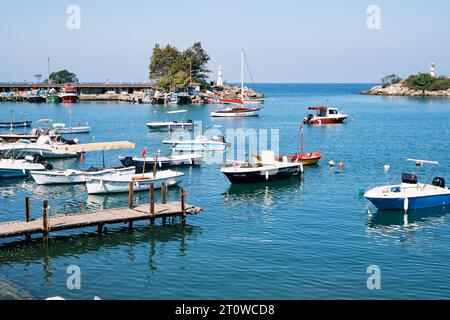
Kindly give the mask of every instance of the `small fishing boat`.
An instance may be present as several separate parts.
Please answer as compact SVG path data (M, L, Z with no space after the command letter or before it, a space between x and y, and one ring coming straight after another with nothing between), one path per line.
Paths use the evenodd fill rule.
M172 145L172 152L195 151L223 151L226 149L227 145L223 136L215 136L209 139L205 136L199 136L194 140L164 140L163 143Z
M78 102L79 98L79 96L76 91L76 89L72 86L68 86L64 88L62 93L61 94L61 102L64 103L74 103Z
M339 112L337 108L333 108L325 106L315 106L313 107L309 107L309 111L310 110L318 111L316 115L312 114L309 114L305 117L303 122L306 124L323 124L342 123L346 120L348 116Z
M275 157L274 151L263 151L260 158L254 159L253 163L245 162L233 162L222 167L221 172L228 178L231 183L244 184L262 182L267 182L295 177L301 177L303 170L303 165L300 163L290 163L286 157L284 157L283 161L277 161Z
M78 134L89 133L91 129L89 126L84 126L68 127L63 123L56 123L54 124L53 125L53 130L55 134Z
M32 121L30 120L25 120L23 121L12 121L0 122L0 128L19 128L21 127L26 128L31 126L32 125Z
M444 206L450 204L450 190L446 187L444 178L436 177L432 180L431 179L438 167L440 162L414 159L408 159L407 162L413 162L420 166L426 164L435 165L436 167L429 177L428 181L432 181L431 184L418 182L418 176L414 173L402 173L402 179L401 184L383 186L371 189L364 194L365 198L369 200L372 204L380 210L402 210L406 211L410 210L427 208Z
M50 104L57 104L61 102L61 99L57 94L56 90L53 88L51 89L50 89L46 97L46 102Z
M42 103L46 102L46 98L38 94L30 94L32 95L28 96L27 101L30 103Z
M159 169L165 168L183 166L187 166L200 165L202 161L202 155L191 154L181 155L173 155L165 157L129 157L119 156L119 159L122 164L127 167L132 166L136 167L136 173L144 172L152 171L155 163L155 161Z
M322 157L322 154L319 152L304 153L304 136L303 131L304 127L303 123L300 128L301 134L300 148L300 152L299 154L287 155L287 159L288 158L290 162L296 163L300 163L303 165L317 165L317 164Z
M86 181L86 186L89 194L101 194L120 193L129 192L130 182L133 182L133 191L146 191L150 189L150 185L153 184L155 189L159 189L163 183L168 187L174 186L180 183L184 177L184 173L172 171L173 170L165 170L163 171L159 171L155 173L150 173L130 175L115 176L106 178L88 178Z
M33 156L36 154L40 155L46 159L51 158L55 158L78 157L78 153L74 152L61 150L57 148L58 146L78 144L78 140L65 140L61 138L57 141L52 140L50 136L46 135L40 135L36 142L32 142L28 140L19 140L15 143L11 144L7 143L0 144L0 153L13 155L14 158L22 159L27 156Z
M47 170L52 168L52 165L47 163L43 161L42 157L38 156L33 157L27 157L24 159L0 159L0 179L12 179L23 178L29 176L31 171L37 172Z
M156 130L161 131L166 130L170 131L177 130L188 130L193 129L195 125L193 121L191 120L184 120L178 121L173 120L173 121L154 122L150 122L146 124L149 129L152 130ZM184 114L188 111L186 110L179 110L175 111L170 111L165 114L171 115L174 114Z
M211 112L211 116L214 117L251 117L258 116L261 109L261 108L254 107L250 108L242 106L240 107L229 107L222 110L218 110Z
M72 170L72 169L57 171L50 170L46 171L31 171L31 175L32 177L38 185L65 184L72 184L85 183L87 179L94 178L105 178L125 175L127 176L131 175L135 173L135 167L100 168L92 167L86 170Z

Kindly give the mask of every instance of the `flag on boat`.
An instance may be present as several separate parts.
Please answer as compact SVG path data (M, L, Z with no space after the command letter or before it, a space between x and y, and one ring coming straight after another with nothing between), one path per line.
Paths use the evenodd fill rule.
M84 155L85 154L81 153L80 158L80 164L83 164L85 160L84 159Z
M145 158L146 156L146 148L145 146L142 152L142 157Z

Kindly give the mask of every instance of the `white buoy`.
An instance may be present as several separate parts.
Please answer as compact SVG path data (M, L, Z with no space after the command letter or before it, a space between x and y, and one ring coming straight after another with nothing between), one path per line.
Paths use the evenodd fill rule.
M408 211L409 207L409 200L410 199L406 198L404 200L404 209L405 213Z
M387 172L390 170L390 165L384 165L384 171Z
M331 167L335 167L335 162L332 160L329 161L329 166Z

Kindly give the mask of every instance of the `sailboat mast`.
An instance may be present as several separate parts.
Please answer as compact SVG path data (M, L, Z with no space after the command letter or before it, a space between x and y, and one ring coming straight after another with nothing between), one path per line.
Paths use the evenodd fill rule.
M241 53L241 96L242 104L244 104L244 51L242 48Z

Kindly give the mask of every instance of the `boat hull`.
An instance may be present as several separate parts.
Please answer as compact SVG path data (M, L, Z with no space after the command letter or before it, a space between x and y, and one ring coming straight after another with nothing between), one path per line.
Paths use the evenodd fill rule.
M14 121L12 122L0 122L0 128L11 128L11 127L15 128L22 127L27 128L25 127L30 127L32 123L32 121L21 121L23 122L18 121Z
M444 206L450 204L450 194L445 194L441 195L438 195L408 198L408 210L413 210ZM393 198L374 198L366 197L377 209L382 210L404 210L405 197Z
M30 170L14 169L0 168L0 180L12 179L25 178L29 176L30 174Z
M305 153L301 154L289 155L287 156L290 161L291 162L296 163L300 163L303 165L317 165L321 158L322 158L322 154L319 152L314 152L312 153Z
M46 99L46 103L53 104L51 103L56 104L57 104L61 102L61 98L59 96L55 95L50 95L52 96L47 96Z
M193 130L195 124L191 123L183 123L163 124L156 124L148 123L147 126L151 131L165 131L184 130Z
M254 117L259 116L259 113L260 109L256 109L258 110L246 111L239 111L235 112L229 111L217 111L211 112L211 117Z
M36 97L30 97L26 100L30 103L45 103L46 101L47 100L43 97L40 96Z
M61 98L61 102L64 103L77 103L79 101L79 97L76 95L62 95Z
M347 118L347 116L342 116L344 117L331 117L317 118L310 120L305 120L304 123L307 124L319 124L317 125L324 124L339 124L344 122Z
M66 184L78 184L85 183L87 179L96 178L105 178L122 175L131 175L135 173L135 167L128 167L130 168L110 169L101 170L94 172L89 172L74 170L66 172L62 172L58 173L50 171L48 172L31 172L32 177L38 185Z
M95 178L87 180L86 183L88 194L101 194L124 193L129 192L130 185L131 179L130 175L130 180L126 181L103 180ZM138 181L134 181L133 186L133 191L136 192L142 191L146 191L150 190L150 185L153 183L155 189L160 189L163 183L168 187L174 186L180 183L183 179L184 175L177 175L177 176L165 178L144 180Z
M190 157L169 157L169 159L164 159L162 160L156 159L157 163L157 169L165 169L173 167L184 166L201 165L202 160L202 156L192 156ZM144 161L143 159L131 159L128 157L119 157L119 159L124 166L134 166L136 169L136 173L148 172L152 172L154 168L154 164L155 160L152 158L148 160ZM144 168L144 162L145 164L145 171Z
M287 168L280 168L271 172L267 170L259 171L255 170L250 172L226 172L222 171L231 183L236 184L240 184L259 183L268 182L286 179L296 177L300 178L302 173L301 167L289 167Z

